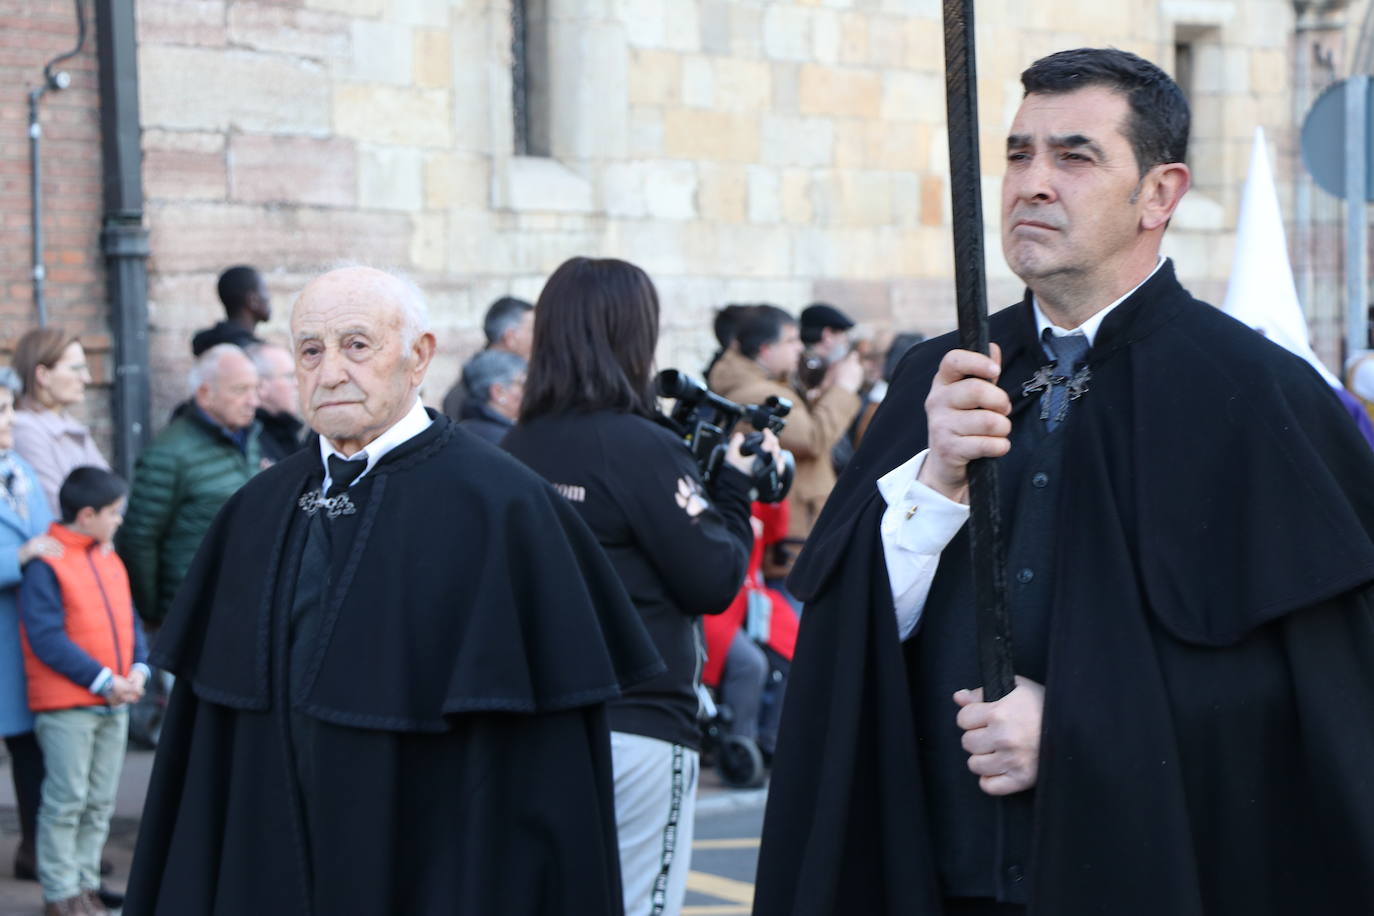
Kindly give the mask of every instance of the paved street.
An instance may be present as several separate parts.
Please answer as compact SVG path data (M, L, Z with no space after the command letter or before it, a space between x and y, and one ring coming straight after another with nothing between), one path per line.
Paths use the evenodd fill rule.
M687 899L682 916L726 916L749 913L765 795L763 790L732 790L723 787L712 770L703 773ZM128 874L140 811L153 757L150 752L131 751L127 758L107 854L115 866L115 874L108 883L121 889ZM41 894L36 883L14 881L11 866L19 835L8 764L0 764L0 916L36 916L41 910Z

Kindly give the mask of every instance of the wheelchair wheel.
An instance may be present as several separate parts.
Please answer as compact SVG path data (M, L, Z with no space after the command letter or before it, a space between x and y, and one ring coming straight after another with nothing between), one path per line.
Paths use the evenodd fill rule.
M765 767L762 755L756 743L751 739L734 735L723 735L717 753L717 766L722 778L727 785L738 788L751 788L759 786L764 782Z

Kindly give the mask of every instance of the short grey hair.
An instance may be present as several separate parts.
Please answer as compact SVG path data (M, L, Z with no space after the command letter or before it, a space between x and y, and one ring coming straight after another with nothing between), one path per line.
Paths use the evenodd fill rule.
M353 268L368 268L382 273L394 280L402 289L400 304L402 311L402 339L404 348L409 349L423 334L432 331L432 326L429 308L423 290L404 272L393 268L379 267L359 261L341 259L325 266L315 277L338 270ZM292 307L293 314L299 299L298 295Z
M11 391L16 402L23 393L23 386L22 379L18 372L12 368L7 367L0 367L0 387L5 388Z
M194 395L202 385L212 385L219 376L222 361L233 354L249 360L247 353L235 343L220 343L206 350L198 357L188 375L189 392Z
M526 370L527 364L523 358L509 351L488 349L477 353L462 369L462 381L469 398L480 404L489 404L491 384L507 385Z
M243 350L253 363L260 376L266 376L272 373L273 369L267 359L267 353L274 350L282 352L290 362L295 363L290 349L279 344L268 341L260 341L249 344Z

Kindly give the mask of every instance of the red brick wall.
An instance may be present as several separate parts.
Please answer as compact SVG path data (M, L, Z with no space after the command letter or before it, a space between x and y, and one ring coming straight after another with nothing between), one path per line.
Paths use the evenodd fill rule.
M83 51L58 66L72 76L68 89L47 93L40 103L44 254L46 272L45 301L49 323L80 334L90 356L96 387L89 391L84 413L108 456L112 437L110 387L113 366L104 264L98 244L101 225L101 158L94 0L81 0L88 24ZM6 361L15 340L37 322L32 289L31 179L27 93L41 84L44 63L74 48L78 32L74 0L0 0L0 86L9 87L0 97L0 256L0 358Z

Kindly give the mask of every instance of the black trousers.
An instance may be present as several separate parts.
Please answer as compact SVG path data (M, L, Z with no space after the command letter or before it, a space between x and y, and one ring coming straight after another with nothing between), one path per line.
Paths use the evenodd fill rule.
M11 768L22 834L21 845L33 852L36 838L36 818L41 798L41 788L45 773L41 749L33 732L9 736L4 739L7 751L11 759Z
M1002 903L990 898L949 898L944 901L945 916L1025 916L1027 908L1019 904Z

